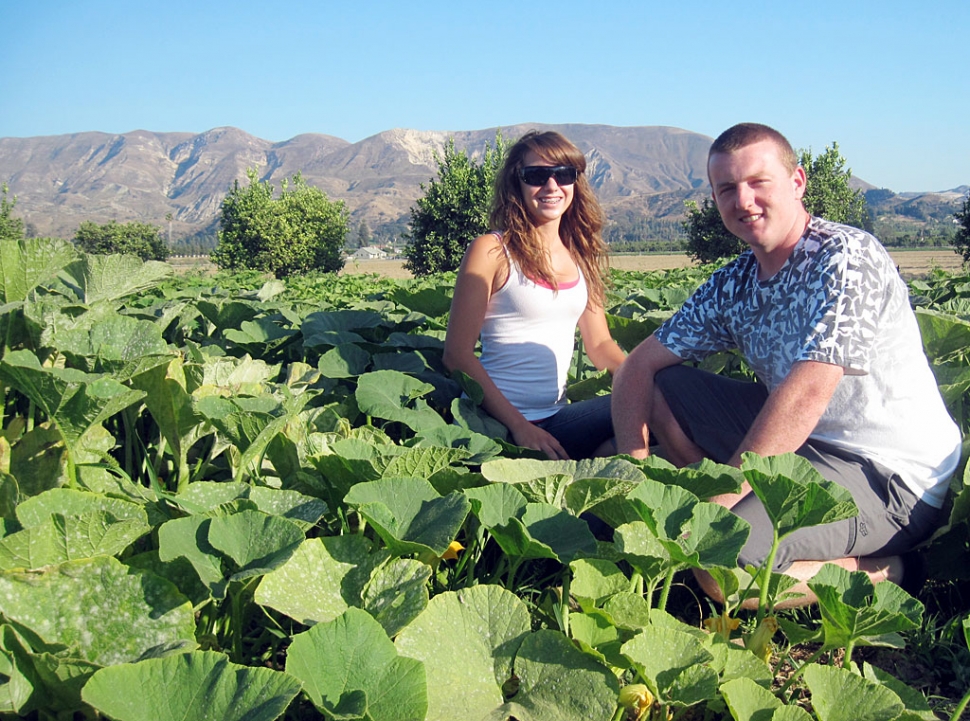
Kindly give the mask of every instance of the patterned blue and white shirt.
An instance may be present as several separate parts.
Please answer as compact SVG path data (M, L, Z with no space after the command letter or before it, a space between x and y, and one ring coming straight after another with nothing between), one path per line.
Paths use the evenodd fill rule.
M737 348L769 391L780 385L797 361L815 361L840 365L846 373L812 435L876 461L897 472L915 494L938 508L942 505L947 480L959 461L961 434L946 409L924 353L919 330L906 287L888 253L875 237L860 230L813 217L785 265L773 277L759 281L757 261L750 250L717 272L655 333L660 342L683 360L699 360L716 351Z

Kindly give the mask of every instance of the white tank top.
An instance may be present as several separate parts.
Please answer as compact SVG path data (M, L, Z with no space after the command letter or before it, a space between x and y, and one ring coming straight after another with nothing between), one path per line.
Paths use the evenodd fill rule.
M567 403L565 392L568 373L574 348L577 323L588 303L587 286L580 270L577 281L560 285L557 292L543 282L538 283L526 277L510 257L510 275L504 286L490 297L480 335L482 349L480 361L503 395L530 421L541 420L553 415Z

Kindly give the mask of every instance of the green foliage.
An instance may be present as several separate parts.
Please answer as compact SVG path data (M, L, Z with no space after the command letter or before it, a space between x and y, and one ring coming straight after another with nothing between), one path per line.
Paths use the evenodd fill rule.
M458 269L469 241L488 231L488 217L494 182L508 148L501 135L497 132L494 148L487 144L480 161L473 160L467 153L456 151L453 138L446 145L443 158L434 154L439 176L421 189L426 193L410 211L411 218L408 232L403 236L407 242L404 253L407 259L405 265L416 277Z
M964 261L966 262L970 261L970 196L969 194L961 209L954 213L954 217L960 225L954 239L954 244L958 253L962 254Z
M813 158L811 150L803 150L800 155L800 163L805 170L808 180L803 202L809 213L831 221L841 223L865 230L871 230L871 221L868 214L865 195L861 191L852 189L849 184L852 175L851 168L845 167L846 160L839 152L837 142L825 148L824 152Z
M714 262L719 259L736 255L744 249L743 242L727 230L715 204L711 198L705 198L700 206L694 201L685 201L686 217L682 225L687 235L687 254L695 260L704 263Z
M170 252L161 234L161 228L150 224L131 222L120 224L113 220L101 225L89 220L82 222L76 232L74 241L77 246L87 253L98 255L123 254L135 255L144 260L166 260Z
M8 187L5 183L0 186L0 226L0 241L7 240L19 240L24 238L24 224L22 219L12 217L11 214L16 204L16 197L8 199Z
M268 181L258 181L257 170L253 167L246 172L250 182L248 187L241 187L237 180L222 203L218 245L211 255L212 261L221 269L236 270L251 269L275 274L278 278L305 274L311 271L338 272L343 266L342 248L348 231L349 215L342 200L331 201L319 188L308 186L298 172L290 182L284 179L279 197L274 197L274 186Z
M746 457L742 470L707 462L679 470L657 457L550 461L524 457L476 416L475 393L462 397L440 362L453 274L417 279L312 275L268 281L258 273L172 280L169 265L125 256L82 256L69 243L33 239L1 244L7 323L0 372L4 394L0 481L0 717L56 718L85 713L127 721L170 721L175 718L440 720L486 718L531 721L696 718L852 719L933 718L922 692L853 657L852 648L873 645L900 648L927 618L921 603L890 582L872 586L864 575L830 567L812 581L820 613L767 616L755 630L737 607L746 598L782 599L791 587L781 574L752 575L736 566L747 524L707 499L748 480L762 499L779 538L803 526L835 520L852 512L849 504L793 457ZM948 403L970 403L970 321L970 279L936 277L913 287L925 343ZM691 268L664 273L618 274L607 303L611 326L635 345L712 270ZM667 603L675 573L699 567L715 577L728 601L702 630L696 604ZM963 572L967 533L939 548L950 574ZM956 497L949 525L967 529L970 491ZM615 530L611 541L594 538L585 519L593 515ZM783 689L766 657L794 666ZM938 663L924 663L934 678L920 684L940 694ZM815 659L840 649L843 660L822 667ZM962 603L954 628L970 634ZM810 692L813 711L800 708ZM947 703L966 693L962 683Z
M845 158L839 153L837 142L825 148L824 152L814 158L810 150L802 150L798 159L807 176L807 184L802 203L810 214L832 221L871 231L872 227L866 204L866 196L850 187L851 169L845 167ZM713 201L706 198L700 207L695 201L686 201L687 213L683 226L687 236L687 255L700 262L708 263L738 254L745 249L744 243L727 230Z

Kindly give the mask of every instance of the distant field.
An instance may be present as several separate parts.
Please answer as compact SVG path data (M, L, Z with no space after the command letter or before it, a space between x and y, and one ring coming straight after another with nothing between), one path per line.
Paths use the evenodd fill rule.
M930 250L891 250L890 254L896 262L902 274L907 279L924 275L937 268L949 271L958 271L962 265L962 258L950 248L939 248ZM611 265L618 269L632 271L646 271L672 269L691 266L693 262L684 254L645 254L643 255L618 255L611 258ZM403 267L403 260L381 260L355 261L349 260L343 269L344 274L368 274L372 273L395 278L408 278L412 276Z
M937 268L949 271L958 271L962 266L962 258L950 248L939 248L930 250L910 249L889 251L903 276L908 279L924 275ZM690 266L691 260L684 254L652 254L648 255L619 255L611 258L611 265L621 270L638 271L665 270ZM351 260L347 262L341 274L374 274L394 278L410 278L411 274L403 268L403 260ZM215 269L206 258L174 258L169 261L180 272L196 269Z

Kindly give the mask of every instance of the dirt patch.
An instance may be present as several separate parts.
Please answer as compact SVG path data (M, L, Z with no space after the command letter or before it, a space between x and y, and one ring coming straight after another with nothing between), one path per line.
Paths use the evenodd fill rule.
M962 257L948 247L929 250L891 250L890 254L897 264L901 273L908 279L925 275L938 268L952 273L962 268ZM695 265L685 254L644 254L642 255L622 255L612 256L610 260L611 266L621 270L640 272L681 268ZM392 278L411 278L411 274L403 267L404 260L348 260L341 274L369 274L373 273Z

